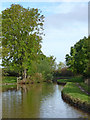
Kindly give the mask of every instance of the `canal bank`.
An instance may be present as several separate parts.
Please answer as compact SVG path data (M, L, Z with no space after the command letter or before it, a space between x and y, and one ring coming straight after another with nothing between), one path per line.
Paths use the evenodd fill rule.
M81 82L83 80L79 78L80 79L74 79L76 78L73 79L63 79L57 80L57 83L60 85L65 85L61 93L63 94L61 94L64 101L67 102L72 105L83 110L83 111L90 112L90 103L88 102L90 97L82 92L80 90L75 84L73 88L71 84L68 84L68 81L72 82L71 81L77 82L77 81ZM1 85L7 85L5 86L12 85L16 85L16 78L12 77L11 76L9 80L7 79L4 80L5 82L9 81L9 83L4 83ZM74 84L73 82L72 84Z
M80 88L75 84L77 83L74 83L68 82L64 87L61 93L62 93L62 97L64 101L82 110L86 112L90 113L90 104L89 99L90 101L90 95L88 95L84 92L86 91L81 91Z

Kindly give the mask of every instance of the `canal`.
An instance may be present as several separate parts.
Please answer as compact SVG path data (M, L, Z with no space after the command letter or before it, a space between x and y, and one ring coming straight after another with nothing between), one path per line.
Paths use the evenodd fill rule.
M8 86L2 87L2 117L5 118L82 118L87 118L88 116L88 114L78 109L77 109L63 101L62 97L61 96L61 91L63 88L63 86L51 83L36 83L38 84L26 85Z

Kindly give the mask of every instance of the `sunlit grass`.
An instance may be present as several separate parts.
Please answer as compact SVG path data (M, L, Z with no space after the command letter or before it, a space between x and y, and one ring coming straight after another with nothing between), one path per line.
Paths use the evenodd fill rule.
M82 87L82 88L88 92L90 92L90 86L82 82L78 84Z
M2 83L16 83L17 82L17 78L15 77L7 76L3 76L2 79Z
M82 103L85 102L89 104L90 104L89 102L90 96L89 96L80 90L80 88L78 88L78 85L77 87L75 83L68 82L65 86L63 90L63 94L64 93L68 95L73 99L80 100Z
M81 77L72 77L74 78L66 79L60 79L56 81L63 83L72 82L84 82L83 78Z

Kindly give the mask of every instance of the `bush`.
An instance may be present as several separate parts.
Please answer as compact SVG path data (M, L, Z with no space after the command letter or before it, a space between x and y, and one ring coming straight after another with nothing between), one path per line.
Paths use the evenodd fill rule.
M52 80L53 79L53 75L49 73L46 75L46 80Z
M4 68L2 68L2 76L19 76L18 72L8 70Z
M43 80L43 78L42 73L35 73L31 78L31 79L34 83L35 81L38 82L39 80L39 82Z
M54 71L54 75L55 77L62 76L67 76L65 77L69 76L73 76L74 75L72 71L71 71L67 69L69 68L65 67L60 70L58 70Z

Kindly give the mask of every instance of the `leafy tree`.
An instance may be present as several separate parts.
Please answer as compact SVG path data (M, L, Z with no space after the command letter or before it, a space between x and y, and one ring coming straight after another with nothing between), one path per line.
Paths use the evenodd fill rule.
M30 72L31 66L30 68L32 60L37 60L39 55L41 52L41 46L43 31L43 27L44 17L38 9L30 8L27 9L22 7L21 5L17 4L12 4L10 8L8 8L3 11L2 12L2 37L3 35L2 44L2 66L10 70L18 71L23 76L25 80L28 72L29 70Z
M74 46L75 47L71 47L70 56L68 53L66 56L66 63L70 70L71 70L75 73L84 75L87 74L87 77L89 75L88 68L90 61L90 56L89 58L90 54L90 51L88 42L90 39L90 37L86 38L85 36L84 38L78 41Z
M87 63L86 67L84 71L84 75L88 77L90 77L90 36L88 36L86 44L87 48Z
M57 64L57 68L59 71L63 68L67 66L63 63L63 62L59 62L58 66Z
M73 46L72 48L71 46L70 55L68 54L66 54L66 63L68 67L69 65L69 68L71 71L76 73L75 64L75 57L74 59L75 55L76 52Z
M41 74L43 79L47 80L51 80L53 77L53 72L55 68L55 58L53 56L47 57L45 55L41 54L42 55L38 57L40 57L38 62L34 61L32 61L31 67L32 71L31 72L31 77L33 75L34 77L37 73L40 74Z
M2 46L1 48L2 44L1 40L2 38L1 39L2 31L2 18L1 20L2 15L0 13L0 61L1 59L2 54L1 56L2 50Z

